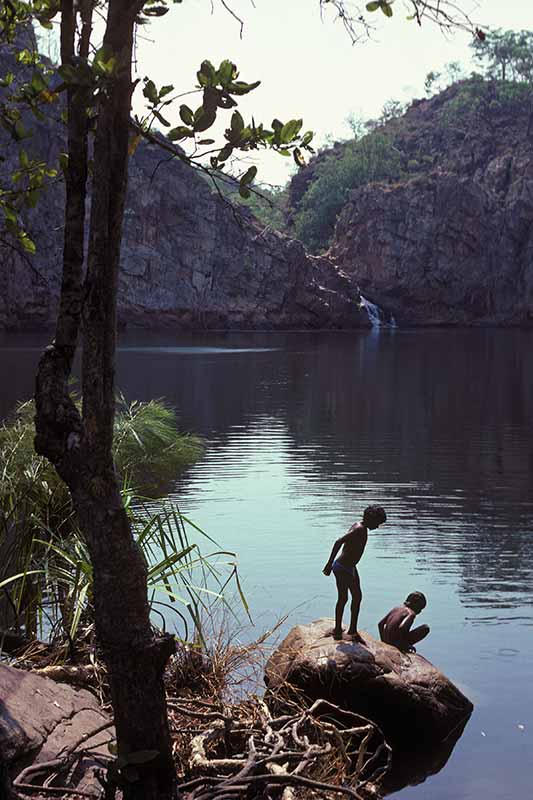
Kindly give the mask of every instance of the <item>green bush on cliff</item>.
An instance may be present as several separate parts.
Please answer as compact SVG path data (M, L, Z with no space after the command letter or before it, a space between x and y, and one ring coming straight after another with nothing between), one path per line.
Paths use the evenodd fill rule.
M519 83L511 81L501 81L489 80L477 75L459 85L455 96L447 102L443 110L441 120L446 124L454 125L471 126L473 117L479 116L486 121L494 114L512 114L525 103L529 103L531 92L531 87L524 83Z
M294 235L301 240L313 251L320 251L327 248L333 234L337 216L347 201L351 190L371 182L397 178L401 172L401 155L386 135L375 133L348 143L340 155L332 155L317 165L314 179L305 193L294 216Z
M242 204L249 208L258 219L266 226L275 230L285 233L287 232L287 217L286 212L288 191L287 187L274 187L268 188L260 185L256 187L259 194L252 193L248 199L237 198Z

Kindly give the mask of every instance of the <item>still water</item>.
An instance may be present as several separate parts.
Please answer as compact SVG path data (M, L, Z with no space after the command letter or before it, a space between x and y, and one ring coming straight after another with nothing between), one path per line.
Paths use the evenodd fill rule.
M344 333L141 335L122 339L118 360L118 386L130 399L166 398L177 408L183 428L203 435L209 441L205 456L174 488L181 509L227 549L236 550L257 633L290 611L284 632L293 624L332 614L335 597L334 580L320 574L332 544L371 502L385 506L389 522L371 535L360 568L363 593L360 627L377 635L376 621L414 589L426 593L429 605L420 618L433 630L419 650L453 679L475 704L474 713L444 770L417 786L405 788L394 797L415 800L503 800L531 795L533 762L533 333L513 330L393 331ZM18 398L30 395L40 343L29 336L0 338L0 416L6 414Z

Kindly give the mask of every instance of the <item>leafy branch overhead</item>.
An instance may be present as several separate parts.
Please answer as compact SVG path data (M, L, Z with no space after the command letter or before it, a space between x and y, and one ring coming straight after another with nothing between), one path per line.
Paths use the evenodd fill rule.
M149 104L151 120L135 120L135 133L130 143L131 155L143 133L149 133L153 120L168 130L169 141L192 145L192 153L180 152L180 158L209 172L223 170L237 153L269 148L284 156L292 156L298 166L305 166L305 151L312 153L312 131L302 132L302 119L272 120L271 126L245 120L237 108L237 99L258 87L259 81L248 83L240 79L235 64L226 58L217 68L208 60L204 60L198 70L196 91L202 93L202 104L194 109L184 103L179 106L179 123L173 127L166 117L168 107L175 101L173 85L167 84L158 89L151 78L144 78L143 93ZM19 47L16 38L17 30L33 21L48 29L62 16L59 0L11 0L0 3L0 40L5 43L11 42L16 62L22 68L15 81L13 71L0 76L0 124L15 144L33 135L28 126L28 110L39 120L44 120L44 113L60 99L61 92L78 87L86 89L89 100L87 112L90 120L94 115L98 98L117 74L117 56L104 47L91 44L92 58L75 56L57 68L43 62L34 48ZM4 217L4 229L32 254L36 248L24 227L24 209L35 204L48 179L55 177L59 170L36 159L23 155L24 163L14 176L0 183L0 210ZM354 40L368 34L374 13L381 10L385 17L392 17L395 0L376 0L352 7L343 0L318 0L321 10L332 9ZM410 17L421 24L424 19L435 22L446 29L461 28L470 30L481 43L485 37L456 3L447 0L409 0ZM183 0L141 0L138 4L137 25L144 25L167 14L172 4L179 4ZM222 143L206 134L218 121L219 112L233 109L229 125L224 131ZM94 11L105 11L106 3L99 0L88 0L79 6L82 29ZM239 176L240 196L249 197L251 184L256 180L257 169L252 166ZM68 166L64 157L59 165L64 173ZM64 112L57 115L66 123Z
M238 104L235 98L248 94L260 85L259 81L249 83L239 80L239 73L235 64L227 59L222 61L217 70L209 60L203 61L197 73L197 91L202 93L202 103L195 110L186 104L181 104L179 110L180 124L173 128L161 111L174 101L168 97L174 90L173 85L166 85L158 89L152 80L144 78L143 94L148 101L151 114L165 127L170 128L166 136L173 142L190 141L196 147L212 147L216 140L202 135L216 124L218 112L233 109L229 125L224 132L225 143L209 150L210 155L209 163L212 170L222 170L235 151L245 152L269 147L283 156L292 156L298 166L305 166L305 159L302 151L314 152L310 144L313 137L313 131L301 132L303 120L292 119L285 123L275 118L269 129L253 119L247 124L241 114L236 108ZM249 186L256 178L257 168L253 166L240 176L239 190L242 197L250 197ZM207 155L205 151L198 153L183 157L186 161ZM149 126L146 120L138 123L147 131Z

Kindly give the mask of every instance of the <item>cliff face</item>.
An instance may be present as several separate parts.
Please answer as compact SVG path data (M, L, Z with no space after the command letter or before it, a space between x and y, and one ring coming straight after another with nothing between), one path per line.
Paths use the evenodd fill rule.
M202 177L177 159L172 160L156 146L140 144L130 162L130 176L125 218L119 290L119 320L121 325L166 326L193 328L349 328L369 325L367 314L359 311L359 293L353 282L340 272L329 257L309 257L300 243L272 231L268 231L245 209L236 210L216 194ZM33 329L53 325L60 287L62 247L64 188L59 178L51 184L35 208L27 213L27 227L38 248L34 257L22 253L0 234L0 329ZM64 147L61 125L49 126L32 118L27 123L34 135L22 143L27 151L53 164ZM2 135L2 173L7 174L18 166L18 148ZM0 76L15 66L9 47L0 47Z
M368 324L365 316L357 312L358 290L348 278L340 273L329 258L309 257L300 243L272 231L267 231L246 211L238 211L212 193L207 183L186 166L175 161L157 166L163 157L155 146L140 148L131 164L122 261L120 302L122 319L147 324L166 322L188 327L231 328L350 327Z
M527 88L471 80L454 86L434 98L415 102L403 117L380 129L390 135L402 158L405 177L396 182L370 184L354 190L339 217L330 254L353 279L368 298L394 314L399 324L533 324L533 128Z
M306 328L353 327L369 325L366 315L358 312L359 290L334 265L329 257L309 257L300 243L262 228L247 211L236 213L231 206L212 193L207 183L179 161L168 162L156 146L140 146L131 162L121 264L119 302L119 318L121 325L166 326L193 328ZM59 290L61 262L63 188L58 184L50 188L29 218L29 228L39 248L35 258L23 257L10 247L0 246L0 327L16 329L48 326L53 322Z

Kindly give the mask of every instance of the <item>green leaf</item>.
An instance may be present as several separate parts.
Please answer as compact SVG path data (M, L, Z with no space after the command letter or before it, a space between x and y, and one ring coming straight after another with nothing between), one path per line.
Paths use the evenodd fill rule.
M261 82L257 81L251 84L246 83L241 81L236 81L228 84L225 88L232 94L239 95L245 95L259 86Z
M244 121L241 115L238 111L234 111L231 120L231 129L236 132L242 131L244 127Z
M289 143L294 140L302 126L304 120L300 119L301 120L291 120L284 125L283 126L280 133L280 139L282 143Z
M213 139L202 139L198 141L199 146L200 145L210 145L215 143L215 140Z
M18 222L17 214L14 208L8 205L4 205L3 210L4 215L6 222L11 223L16 226Z
M312 131L307 131L302 138L302 145L305 146L309 144L313 138L314 134Z
M111 75L113 72L116 65L116 58L109 47L104 45L95 54L93 64L96 71L105 75Z
M37 93L47 89L49 87L40 72L34 72L32 76L31 82L30 84L32 89Z
M157 6L143 7L143 14L150 17L160 17L166 14L170 9L166 6L159 5Z
M381 4L378 0L373 2L369 2L366 6L366 10L370 12L374 12L378 10L380 8Z
M193 130L187 127L183 126L179 126L168 132L168 138L173 141L195 136Z
M219 83L225 88L228 86L237 75L236 67L232 62L226 59L227 60L222 61L217 72L217 78Z
M204 60L201 65L200 70L197 72L197 76L200 86L204 87L207 86L215 86L217 82L217 74L213 65L210 61Z
M66 172L69 162L69 157L67 153L63 152L59 154L58 159L60 167L64 173L65 172Z
M143 94L149 101L151 103L155 105L158 101L158 95L156 87L153 81L149 79L145 79L145 84L143 90Z
M245 199L246 199L250 198L251 194L250 190L245 186L240 185L239 188L239 195Z
M21 120L17 120L13 127L13 134L16 141L19 141L24 138L28 135L24 126Z
M248 185L253 182L257 174L257 167L252 165L247 171L240 179L240 186L244 186Z
M6 579L0 582L0 588L2 588L17 580L21 578L25 578L29 575L39 574L43 574L43 570L31 570L21 573L17 574Z
M226 161L231 155L233 151L233 146L230 144L228 144L223 147L218 155L218 161Z
M386 16L390 18L393 16L393 10L390 4L388 3L384 3L381 5L381 9L385 16Z
M159 93L159 97L162 98L174 90L174 86L172 85L166 85L161 88L161 89Z
M202 107L200 107L201 114L198 114L198 110L195 114L194 126L195 132L201 132L207 130L215 122L216 118L216 112L214 111L206 110Z
M193 112L187 105L183 104L180 106L179 113L180 117L186 125L193 125L194 121L194 117Z
M235 578L236 583L239 595L244 608L251 623L253 623L248 603L241 585L238 572L235 565L233 574Z
M23 149L22 148L19 152L19 161L20 165L23 169L27 169L29 166L29 158L25 150Z

